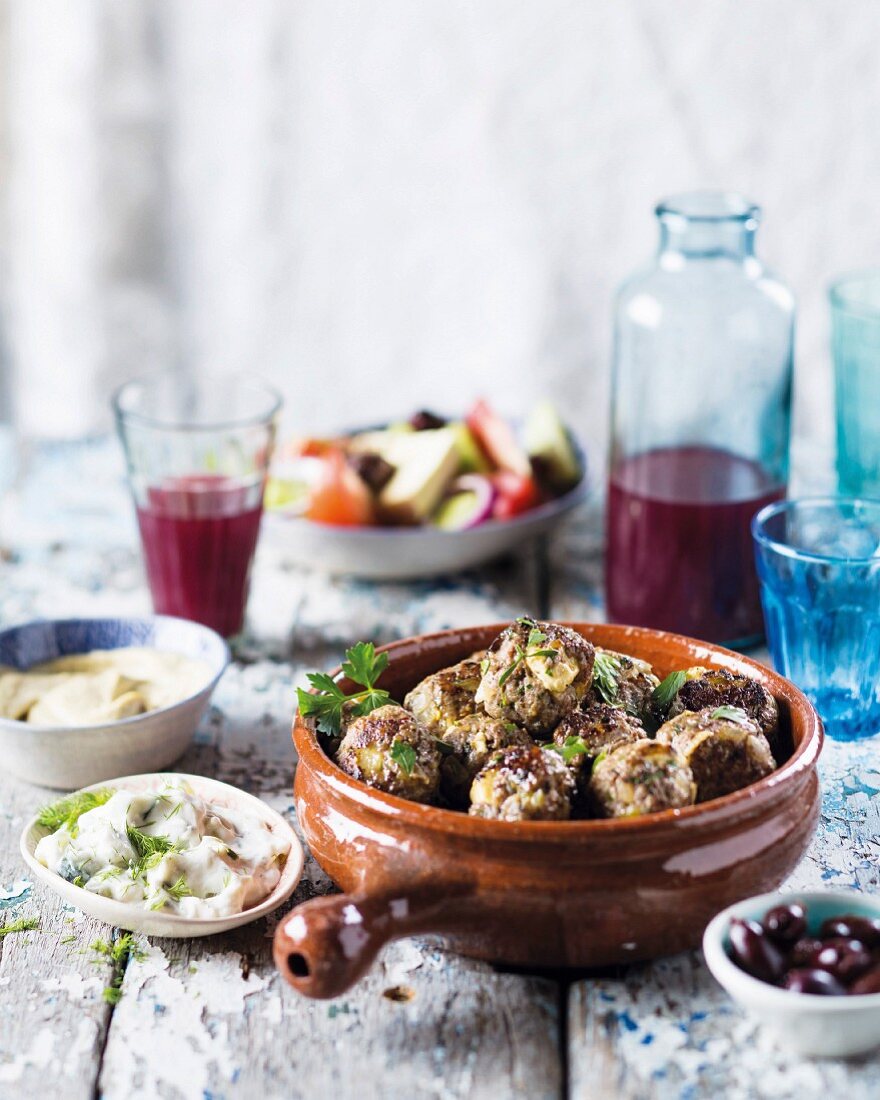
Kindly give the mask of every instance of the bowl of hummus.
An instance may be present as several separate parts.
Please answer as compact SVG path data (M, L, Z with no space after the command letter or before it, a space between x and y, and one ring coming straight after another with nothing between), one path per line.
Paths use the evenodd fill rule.
M164 769L178 759L190 744L213 691L230 659L227 643L208 627L164 615L143 618L36 621L0 631L0 747L6 768L22 780L65 790L87 785L115 776Z

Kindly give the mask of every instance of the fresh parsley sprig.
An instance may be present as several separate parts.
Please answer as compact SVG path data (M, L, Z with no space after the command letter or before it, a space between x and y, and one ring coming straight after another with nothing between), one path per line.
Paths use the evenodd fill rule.
M414 747L409 743L396 738L392 744L390 752L391 758L407 776L411 775L417 761L417 755Z
M520 618L516 622L531 626L526 647L516 646L514 660L504 669L499 677L498 684L499 688L503 687L522 662L529 657L541 657L555 661L559 656L559 652L551 648L541 648L547 640L547 635L539 629L535 621L527 618Z
M619 697L619 679L622 666L620 658L606 650L596 651L593 669L593 684L604 702L610 705L617 704Z
M652 692L651 700L662 710L667 710L671 705L675 697L687 680L687 673L682 670L670 672Z
M375 709L392 701L388 692L375 686L377 681L388 665L388 655L384 653L377 654L373 643L360 642L347 650L341 671L349 679L362 686L364 690L348 696L334 679L326 673L310 673L307 677L313 691L297 688L299 711L305 717L314 717L319 731L324 734L335 735L340 732L346 711L357 717L366 715Z

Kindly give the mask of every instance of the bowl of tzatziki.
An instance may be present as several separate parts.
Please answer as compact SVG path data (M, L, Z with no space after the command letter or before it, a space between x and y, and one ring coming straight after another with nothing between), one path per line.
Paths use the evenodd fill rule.
M174 773L153 773L122 778L90 786L42 807L26 825L21 837L21 853L33 873L60 897L90 915L120 928L166 937L192 937L219 933L267 915L291 896L301 877L304 859L303 849L288 821L261 800L228 784L204 777Z

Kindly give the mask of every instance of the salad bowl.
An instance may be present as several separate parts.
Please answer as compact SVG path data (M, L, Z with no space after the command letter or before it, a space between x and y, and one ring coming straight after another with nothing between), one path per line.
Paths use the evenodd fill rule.
M816 765L823 738L821 723L810 703L792 684L759 663L720 647L672 634L625 626L569 623L592 643L649 661L659 676L697 664L756 678L776 698L780 713L781 763L770 775L725 797L683 809L613 820L515 822L488 820L408 801L372 788L344 773L324 752L310 722L297 715L293 735L299 759L294 788L298 818L311 852L344 894L314 899L294 909L277 927L274 945L276 965L299 992L316 998L338 996L363 975L384 943L407 934L435 935L444 946L472 957L518 966L584 968L646 960L696 946L708 921L728 904L778 886L803 856L818 823L820 796ZM391 661L379 684L399 700L424 677L492 643L505 623L414 637L384 647Z
M126 788L136 792L154 789L158 783L169 780L185 780L196 794L218 805L248 811L260 820L274 833L288 842L290 847L280 879L272 891L255 905L239 913L207 918L195 918L167 912L149 910L84 889L67 880L38 861L34 851L47 830L40 825L38 813L26 823L20 838L20 853L33 875L67 903L108 924L134 932L171 938L199 937L218 934L251 922L269 914L290 897L300 880L304 864L304 854L301 843L287 821L259 798L228 784L206 777L180 773L158 772L124 777L86 787L82 791L94 791L103 787Z

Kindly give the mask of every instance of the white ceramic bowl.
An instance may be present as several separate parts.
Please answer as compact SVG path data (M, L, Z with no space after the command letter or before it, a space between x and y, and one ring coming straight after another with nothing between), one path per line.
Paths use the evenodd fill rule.
M411 580L457 572L477 566L512 551L530 539L547 533L558 525L587 496L587 483L585 479L565 495L509 520L491 520L471 529L460 531L447 531L431 526L409 527L338 527L314 522L304 518L268 512L264 515L261 538L272 547L284 564L318 570L333 575L347 575L370 580Z
M0 664L22 670L64 655L129 646L147 646L204 661L210 672L201 690L173 705L130 718L93 726L45 727L0 717L0 758L8 772L31 783L61 789L80 788L115 776L164 769L178 759L190 744L213 691L229 661L229 650L224 640L212 630L193 622L162 615L145 618L81 619L30 622L0 632Z
M131 904L94 894L69 882L37 861L34 854L37 843L48 832L37 823L37 814L26 824L20 839L21 854L34 875L64 900L91 916L117 927L150 935L174 938L197 937L217 934L251 922L270 913L291 896L301 878L304 861L303 848L292 828L284 818L259 799L235 787L210 778L177 773L154 773L116 778L109 783L93 784L87 790L108 786L137 790L155 788L170 780L186 780L198 795L222 806L247 810L261 818L272 831L290 842L290 851L280 879L274 890L259 904L238 914L214 918L189 918L160 911L145 910Z
M796 901L804 905L808 916L808 931L815 932L824 919L848 913L880 919L880 899L851 890L776 892L753 897L729 907L717 915L706 928L703 939L703 948L708 968L730 996L756 1017L781 1044L805 1056L820 1057L852 1057L880 1047L880 993L854 996L824 996L796 993L764 983L742 971L728 956L730 922L732 918L760 920L770 908Z

